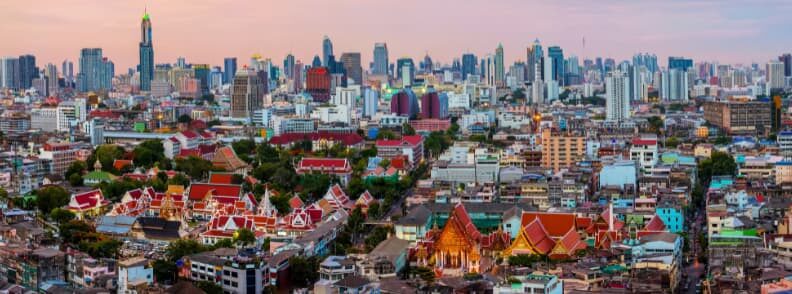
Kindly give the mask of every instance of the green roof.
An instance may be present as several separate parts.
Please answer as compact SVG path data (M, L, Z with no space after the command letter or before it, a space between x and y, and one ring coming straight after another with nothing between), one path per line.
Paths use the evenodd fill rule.
M101 171L93 171L84 176L84 179L88 180L103 181L111 181L115 179L115 176L107 172Z

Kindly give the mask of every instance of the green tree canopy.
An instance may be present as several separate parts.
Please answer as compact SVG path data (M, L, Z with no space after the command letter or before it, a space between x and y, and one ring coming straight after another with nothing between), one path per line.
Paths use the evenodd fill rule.
M70 195L67 190L62 187L58 186L45 186L35 192L37 199L37 205L39 210L44 214L51 212L55 208L62 207L68 204L70 200Z
M243 229L238 229L234 234L234 242L242 246L247 246L252 244L255 243L256 238L254 232L248 229L242 228Z

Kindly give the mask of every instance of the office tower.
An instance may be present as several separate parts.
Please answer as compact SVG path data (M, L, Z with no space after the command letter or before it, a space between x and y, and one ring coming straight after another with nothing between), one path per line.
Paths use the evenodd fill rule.
M61 71L64 79L65 81L66 87L71 87L75 80L74 77L74 63L68 60L64 60L62 63Z
M663 71L661 78L661 97L665 100L686 102L689 98L689 94L688 87L689 83L688 78L688 71L677 69Z
M495 52L494 67L494 85L499 86L505 86L505 76L504 57L504 53L502 44L499 44Z
M565 73L566 71L564 85L578 85L583 82L582 75L583 77L583 72L580 67L579 60L577 56L572 55L567 58L565 62Z
M492 54L488 54L486 57L481 60L481 69L482 73L481 74L484 79L486 85L491 86L495 86L495 58Z
M154 54L152 40L152 26L148 13L144 13L141 24L141 40L139 46L139 61L138 70L140 73L140 91L151 91L151 81L153 80L154 72Z
M334 55L333 52L333 45L331 41L328 36L325 35L323 40L322 51L323 54L322 59L322 65L328 67L329 65L329 56Z
M45 68L44 71L44 75L47 79L47 87L49 92L52 93L56 92L58 89L58 73L56 65L51 63L48 63Z
M397 78L402 80L402 84L409 84L411 85L415 75L415 66L412 58L407 57L403 57L398 59L396 68L397 72Z
M547 82L548 81L554 80L553 77L553 63L550 57L548 56L547 56L543 58L543 63L542 61L543 66L542 73L543 81Z
M420 69L425 73L431 73L433 70L433 62L431 58L428 54L426 54L423 60L420 64Z
M306 71L306 91L313 97L313 101L322 102L329 101L330 97L331 83L331 75L329 71L326 67L312 67Z
M371 88L368 87L364 89L363 100L363 116L371 118L377 113L378 106L379 100L379 93Z
M299 61L296 61L292 71L293 73L293 82L294 92L298 93L302 90L303 86L303 66L302 62L298 60Z
M785 86L785 82L784 63L780 61L774 61L772 60L766 64L766 77L767 87L772 90L773 89L783 89Z
M222 69L218 66L216 66L211 69L209 77L209 84L210 84L209 88L213 89L217 89L223 85L223 74Z
M609 121L620 121L629 118L630 114L629 113L630 100L629 95L629 80L621 71L617 70L608 74L605 80L606 94L606 119Z
M531 47L528 48L527 53L527 63L528 71L526 75L529 81L543 80L542 72L544 67L543 62L544 57L543 50L541 44L537 38Z
M477 57L473 54L468 53L463 55L462 58L461 70L462 78L463 80L467 80L467 76L471 74L476 74L476 71Z
M391 101L391 113L401 116L406 116L413 120L416 117L419 111L418 101L417 97L413 91L409 88L405 88L400 92L392 96Z
M422 118L444 119L448 117L448 96L443 93L439 93L434 90L431 86L423 96L422 94L420 109Z
M88 130L87 132L89 136L91 145L97 146L105 143L104 140L104 134L103 136L105 125L104 120L96 118L94 118L89 121L88 126Z
M317 55L315 55L312 61L312 67L322 67L322 62L321 58Z
M361 54L358 52L346 52L341 55L340 60L343 66L345 72L349 79L352 79L355 83L359 85L363 83L361 60Z
M261 108L263 104L264 88L264 84L258 75L253 71L246 68L237 72L234 78L231 90L231 117L236 118L249 118L253 117L253 112Z
M45 97L49 96L48 82L48 78L45 76L41 78L34 78L31 83L32 85L31 87L36 90L36 91L40 96Z
M526 69L525 63L521 62L515 62L509 69L508 75L513 78L515 82L521 83L525 81L525 77ZM513 85L507 85L510 86L515 86Z
M38 77L38 69L36 66L35 56L31 55L23 55L18 57L19 67L19 84L18 84L21 89L27 89L31 88L33 79Z
M235 57L228 57L224 59L223 84L227 84L232 83L234 80L235 75L237 71L237 58Z
M693 63L692 59L688 59L683 57L678 57L670 56L669 58L668 65L668 69L670 70L675 69L686 70L693 67Z
M13 89L17 89L20 87L19 66L19 59L16 57L6 57L1 60L0 65L0 77L3 77L0 81L0 87L4 88Z
M647 53L638 53L633 56L633 65L637 67L644 66L651 73L657 72L658 68L657 59L656 55Z
M197 64L193 65L194 76L200 83L200 94L201 96L209 94L210 80L210 66L207 64Z
M788 53L779 56L779 61L781 61L784 65L784 73L786 77L792 76L792 54Z
M606 58L604 61L603 65L604 67L604 73L612 71L615 69L615 60L611 58Z
M551 74L550 78L546 78L547 81L551 79L557 81L559 85L563 85L565 75L563 50L558 46L552 46L548 48L548 60L552 63L550 67L551 69L550 74Z
M187 68L187 65L185 57L177 57L176 67L183 68Z
M544 83L541 79L537 79L532 83L531 88L531 98L533 103L539 105L545 104L544 103L544 93L545 87Z
M388 55L388 51L386 43L375 43L373 54L374 56L373 66L371 70L373 75L388 75L389 59Z
M102 48L83 48L81 52L79 63L79 73L77 78L78 90L82 92L105 90L110 90L112 86L112 78L114 75L114 64L108 59L102 56Z
M283 63L284 69L284 73L287 79L293 79L294 72L295 58L290 52L284 59Z

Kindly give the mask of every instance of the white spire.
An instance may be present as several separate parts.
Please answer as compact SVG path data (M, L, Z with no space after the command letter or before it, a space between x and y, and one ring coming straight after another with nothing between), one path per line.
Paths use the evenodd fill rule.
M613 224L614 218L613 207L612 203L613 202L609 203L609 225L608 229L609 231L613 231Z

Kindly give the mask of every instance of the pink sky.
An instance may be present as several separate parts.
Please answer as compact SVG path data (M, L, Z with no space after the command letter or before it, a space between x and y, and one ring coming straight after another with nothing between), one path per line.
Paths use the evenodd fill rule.
M422 58L427 51L436 61L447 63L467 51L480 56L493 52L499 42L503 43L507 62L525 59L525 48L537 37L545 46L560 45L566 55L585 57L602 56L625 60L637 52L655 52L664 66L668 55L684 55L698 60L716 60L733 63L764 62L792 49L792 33L787 32L791 24L792 2L779 0L752 1L712 0L672 0L659 3L635 3L644 1L616 0L589 1L583 0L538 1L518 0L315 0L157 0L26 0L0 1L0 56L30 53L37 55L39 65L68 59L77 62L80 47L100 47L116 64L117 73L137 64L140 19L146 5L152 20L156 63L173 63L178 56L185 56L188 62L221 65L223 57L236 56L242 66L254 52L271 58L279 65L289 51L305 63L309 63L315 54L320 54L323 34L331 37L337 56L346 51L362 52L365 69L372 57L373 43L388 42L391 61L403 56ZM582 49L581 40L586 37L586 50Z

